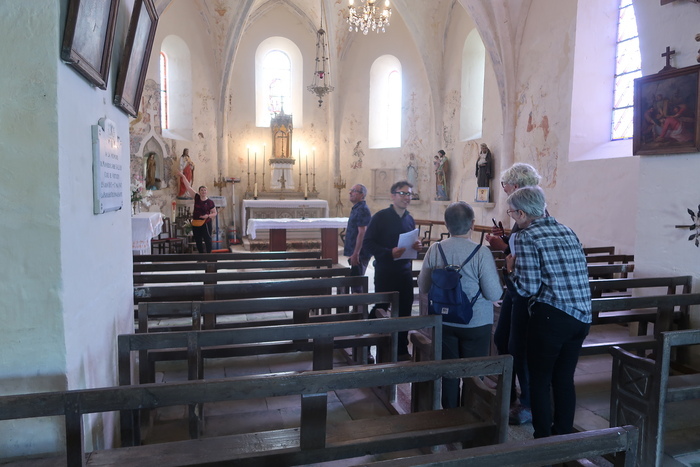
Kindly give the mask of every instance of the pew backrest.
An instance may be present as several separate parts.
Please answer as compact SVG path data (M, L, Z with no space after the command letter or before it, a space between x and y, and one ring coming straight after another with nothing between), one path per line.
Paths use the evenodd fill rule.
M210 273L214 273L220 270L272 269L303 268L330 268L334 265L331 259L263 259L259 260L245 260L225 261L203 262L169 262L147 263L134 263L133 268L133 273L154 272L193 271L202 271Z
M207 253L205 254L181 254L133 255L133 262L136 263L146 262L150 263L159 262L182 262L189 261L193 262L202 261L210 262L217 261L246 260L296 259L321 259L321 250L311 250L307 251L290 251L270 252L266 251L256 252Z
M304 278L315 278L348 276L352 273L350 267L331 267L333 268L313 269L289 269L273 270L206 273L199 272L189 273L165 274L159 274L137 273L133 274L133 284L162 284L195 283L214 284L222 282L250 281Z

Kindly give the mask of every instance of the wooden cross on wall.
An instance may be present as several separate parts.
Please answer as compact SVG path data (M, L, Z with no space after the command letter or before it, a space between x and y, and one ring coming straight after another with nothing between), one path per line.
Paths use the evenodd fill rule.
M671 58L676 52L675 50L671 50L669 46L667 46L665 52L660 55L666 59L666 64L662 70L660 70L661 72L675 69L675 67L671 66L670 63Z

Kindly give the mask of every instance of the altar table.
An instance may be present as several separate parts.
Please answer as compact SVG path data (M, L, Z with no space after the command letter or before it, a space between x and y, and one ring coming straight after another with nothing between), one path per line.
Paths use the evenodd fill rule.
M133 215L131 219L132 235L132 250L133 254L150 254L151 243L151 239L159 235L162 232L163 220L161 212L142 212Z
M282 219L257 219L253 218L248 221L247 234L251 239L255 239L257 230L270 229L270 251L286 251L286 234L287 230L303 229L321 229L321 250L323 258L331 258L334 263L338 263L338 228L346 228L348 221L348 217L334 218L324 218L308 218L300 219L296 218Z
M287 200L262 199L254 200L248 199L242 201L242 207L241 212L243 232L247 232L247 219L257 218L272 219L278 218L282 219L293 218L327 218L329 215L329 208L327 200L314 199L310 200L295 199Z

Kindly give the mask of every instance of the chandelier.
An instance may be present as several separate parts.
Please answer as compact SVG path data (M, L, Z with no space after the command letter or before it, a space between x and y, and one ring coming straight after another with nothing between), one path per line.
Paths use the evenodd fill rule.
M385 26L389 26L389 21L392 11L390 7L389 0L385 0L384 8L378 8L376 4L378 0L358 0L363 4L356 9L354 5L354 0L349 0L349 14L347 21L350 26L348 31L362 31L366 36L370 30L378 32L385 32Z
M323 23L324 9L323 0L321 0L321 26L317 32L315 68L313 81L311 85L307 86L307 89L318 97L319 108L323 101L323 97L334 90L330 80L330 69L328 53L329 48L326 41L326 34L323 28Z

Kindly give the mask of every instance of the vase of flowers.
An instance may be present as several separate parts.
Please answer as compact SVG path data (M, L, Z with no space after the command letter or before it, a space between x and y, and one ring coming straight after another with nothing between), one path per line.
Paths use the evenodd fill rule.
M131 193L132 215L134 215L140 212L142 203L146 206L150 206L150 202L149 198L151 194L151 191L145 188L145 184L143 178L138 176L134 176L131 182Z

